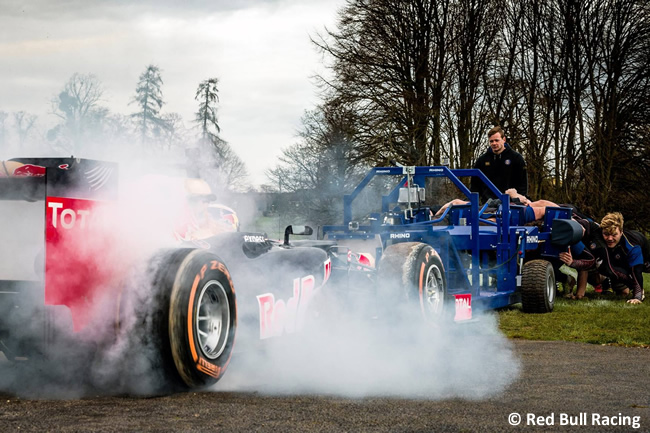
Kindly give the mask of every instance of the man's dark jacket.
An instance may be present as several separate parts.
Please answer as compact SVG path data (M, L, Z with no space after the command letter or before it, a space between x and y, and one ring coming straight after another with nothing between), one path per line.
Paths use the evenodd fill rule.
M495 154L490 147L476 162L474 168L480 169L493 184L503 193L510 188L515 188L519 194L527 196L528 192L528 185L526 164L524 159L521 154L515 151L506 143L505 148L500 154ZM478 178L472 177L470 190L479 193L481 201L486 201L491 198L497 198L487 186Z

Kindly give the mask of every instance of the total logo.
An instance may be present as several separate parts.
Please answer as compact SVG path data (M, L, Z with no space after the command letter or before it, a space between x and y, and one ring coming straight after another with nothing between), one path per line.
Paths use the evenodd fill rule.
M69 230L74 228L78 223L80 228L85 228L87 219L90 213L89 210L66 208L64 208L64 203L52 201L48 203L48 212L51 212L51 220L54 228L62 227L64 229Z
M305 318L308 306L314 294L315 284L315 280L314 276L311 275L300 278L293 279L293 296L286 301L280 299L276 300L273 293L268 293L257 296L259 310L260 324L260 339L266 339L279 336L285 333L293 333L301 329L304 323Z
M459 321L470 320L472 317L471 294L464 294L460 295L455 295L455 314L454 321Z

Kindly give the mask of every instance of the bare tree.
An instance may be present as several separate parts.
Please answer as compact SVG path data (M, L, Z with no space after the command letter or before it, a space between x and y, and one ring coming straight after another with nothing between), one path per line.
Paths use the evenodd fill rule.
M440 115L443 87L449 71L448 32L450 16L449 1L415 0L406 2L399 0L350 0L340 14L338 32L329 31L315 42L320 49L334 60L332 67L334 79L322 81L330 91L325 100L351 107L357 114L357 133L355 147L355 158L373 163L384 164L394 157L406 164L425 165L440 162L441 141L440 136L441 126Z
M27 139L32 130L37 119L37 116L32 114L27 113L24 111L21 111L13 113L14 123L18 138L18 145L20 148L24 147Z
M614 204L621 209L624 205L620 201L621 183L631 173L622 164L634 157L635 144L629 131L645 127L650 119L646 107L650 92L650 72L647 67L648 51L650 44L650 7L646 1L594 0L585 11L583 30L583 47L588 58L587 67L588 91L583 100L591 114L589 119L593 144L585 161L590 172L585 191L591 198L590 207L595 214L602 214Z
M102 155L116 155L114 154L125 155L132 154L134 150L132 144L138 140L133 123L133 119L130 115L116 114L108 114L104 120L102 134L102 141L103 145L101 149L107 153L98 152L98 157L106 157Z
M161 141L163 148L169 151L175 148L184 147L188 140L187 133L181 114L176 113L167 113L160 116L165 126L161 131Z
M565 2L555 2L562 24L558 27L559 45L559 58L558 67L561 76L560 87L564 89L564 95L557 110L565 109L562 113L554 112L555 126L554 152L555 156L554 167L554 183L556 187L556 197L576 204L580 195L580 186L584 180L585 173L580 162L586 154L585 123L581 101L586 89L586 78L585 69L586 57L583 53L583 46L581 42L584 9L582 0L570 0Z
M219 185L225 190L242 192L248 189L247 177L248 179L248 172L244 162L228 143L224 142L218 144L220 153L215 162L216 171L216 175Z
M511 3L516 12L512 15L518 16L523 24L523 29L520 34L518 53L514 61L517 80L510 94L514 101L510 128L513 132L511 143L520 149L525 156L528 164L529 194L533 197L550 197L551 192L544 189L553 159L552 155L554 134L559 128L559 121L564 111L559 108L563 100L562 76L555 60L559 54L557 38L560 19L556 9L551 3L541 0L520 0Z
M188 163L188 175L192 177L199 177L206 180L217 194L233 191L243 192L247 190L249 186L247 181L248 173L244 162L231 147L227 142L217 138L218 153L215 146L211 143L207 143L199 139L197 147L187 149Z
M292 195L299 206L291 206L283 210L285 215L315 224L332 223L342 217L342 198L359 180L365 173L365 168L353 163L354 143L354 130L351 124L351 113L341 106L327 105L305 113L302 120L302 128L299 134L299 142L284 150L278 165L266 174L276 191Z
M448 156L452 166L469 167L486 146L485 132L492 126L487 105L488 101L483 95L483 79L490 64L500 56L497 44L497 36L504 22L499 18L504 5L500 1L460 0L453 3L450 31L451 37L450 51L452 58L450 84L443 96L448 110L441 115L448 116L449 126L447 136L457 138L456 147L449 143Z
M52 101L53 113L62 119L63 123L54 131L49 133L50 138L55 131L59 136L59 143L66 142L69 152L76 155L80 154L83 144L90 138L89 129L97 129L96 127L107 113L107 110L97 106L103 95L102 85L94 74L83 74L75 73L66 83L63 89Z
M641 189L647 175L649 107L650 90L650 3L642 0L444 0L436 3L424 0L348 0L341 11L337 31L327 31L315 43L328 59L332 79L321 78L324 101L348 107L355 133L350 159L381 165L393 157L407 164L438 164L442 154L449 156L452 165L467 167L476 156L488 126L500 125L506 128L508 142L528 160L531 195L561 202L569 201L596 216L613 207L638 216L647 202Z
M9 114L3 111L0 111L0 149L6 149L8 145L7 141L6 126L6 119L8 118Z

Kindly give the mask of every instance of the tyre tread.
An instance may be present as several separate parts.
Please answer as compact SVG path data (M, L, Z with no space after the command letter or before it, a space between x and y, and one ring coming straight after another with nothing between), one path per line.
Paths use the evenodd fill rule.
M546 289L547 277L549 271L550 263L545 260L532 260L524 264L522 279L522 307L524 312L529 313L546 313L552 311L553 305L548 302Z

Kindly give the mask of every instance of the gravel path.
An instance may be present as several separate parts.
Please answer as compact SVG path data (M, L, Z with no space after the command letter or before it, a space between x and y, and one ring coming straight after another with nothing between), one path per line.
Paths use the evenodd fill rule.
M0 432L35 432L182 431L186 432L229 431L235 432L266 431L320 431L327 432L394 431L426 432L575 431L589 432L600 431L650 431L650 349L614 347L562 342L510 341L514 355L520 362L520 373L509 385L493 394L478 398L469 394L469 398L438 396L434 398L364 397L355 398L331 395L293 394L282 393L274 395L264 392L219 390L219 383L214 392L195 392L156 397L108 396L57 399L19 396L12 392L0 391ZM509 426L509 418L514 412L523 418L517 428ZM539 418L531 425L529 413ZM572 421L583 425L571 426L562 424Z

